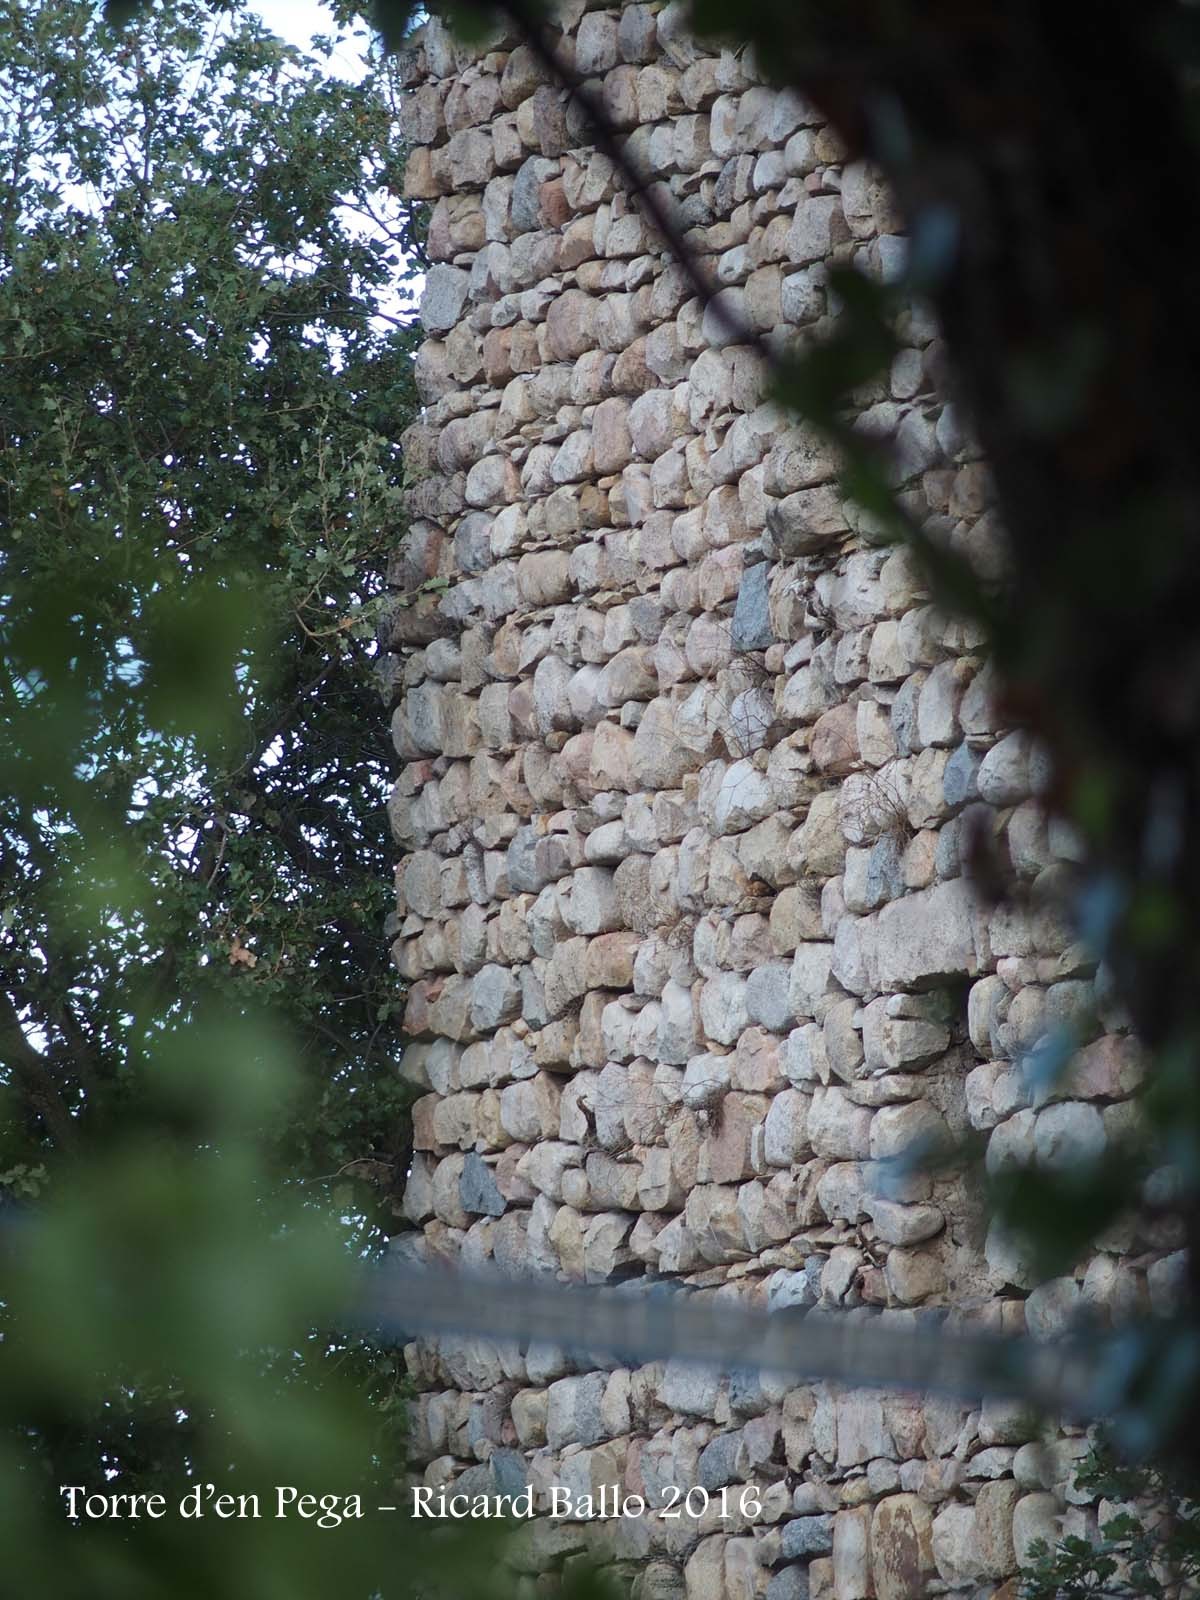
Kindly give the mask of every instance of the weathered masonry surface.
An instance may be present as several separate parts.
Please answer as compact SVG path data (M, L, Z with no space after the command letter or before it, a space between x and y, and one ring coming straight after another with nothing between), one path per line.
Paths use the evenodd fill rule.
M1100 1150L1129 1117L1138 1053L1052 903L1073 842L1038 806L1043 763L1026 735L999 728L979 638L931 606L909 553L882 545L836 486L836 463L820 440L764 402L764 361L700 304L566 99L514 40L471 54L430 23L408 63L409 194L433 202L419 383L426 412L407 438L413 524L392 576L409 599L390 624L400 776L390 809L399 850L395 961L408 987L404 1072L420 1086L402 1252L593 1282L644 1274L762 1303L911 1321L950 1307L968 1323L1051 1335L1080 1301L1117 1315L1159 1298L1174 1264L1155 1239L1119 1230L1071 1276L1032 1290L1027 1264L987 1226L965 1174L895 1170L913 1139L983 1130L991 1165ZM1097 1508L1069 1486L1081 1434L1039 1449L1015 1411L672 1367L584 1370L552 1348L508 1349L482 1339L412 1346L415 1443L426 1483L480 1491L643 1494L657 1511L635 1521L537 1521L525 1550L531 1595L558 1559L589 1547L629 1561L639 1597L899 1599L946 1591L1015 1594L1011 1576L1031 1539L1095 1530ZM833 260L893 274L905 248L886 194L799 99L758 84L746 58L698 48L674 4L591 8L563 7L564 50L676 209L689 243L746 323L771 342L818 339L833 315L824 281ZM1004 560L983 469L940 393L937 329L914 308L888 379L860 397L862 426L893 437L906 506L992 574ZM1031 1099L1017 1061L1055 1020L1093 1017L1078 1065L1049 1104ZM983 905L962 873L969 829L992 836L1027 892L1016 908ZM711 1493L704 1516L665 1518L670 1488ZM762 1510L741 1514L743 1485L756 1486Z

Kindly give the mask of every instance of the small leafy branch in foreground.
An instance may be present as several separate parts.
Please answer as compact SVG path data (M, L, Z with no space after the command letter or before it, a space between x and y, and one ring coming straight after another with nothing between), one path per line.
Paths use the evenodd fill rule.
M1022 1600L1177 1600L1200 1593L1200 1506L1193 1492L1177 1475L1154 1465L1132 1466L1121 1463L1107 1443L1099 1442L1075 1471L1075 1486L1100 1501L1099 1533L1095 1541L1069 1534L1051 1550L1045 1540L1038 1540L1029 1549L1030 1563L1023 1572Z

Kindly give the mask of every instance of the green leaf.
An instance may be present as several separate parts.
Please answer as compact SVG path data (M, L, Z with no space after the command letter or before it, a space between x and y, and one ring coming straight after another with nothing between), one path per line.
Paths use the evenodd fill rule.
M104 0L103 11L105 21L114 28L123 29L141 13L146 4L146 0Z

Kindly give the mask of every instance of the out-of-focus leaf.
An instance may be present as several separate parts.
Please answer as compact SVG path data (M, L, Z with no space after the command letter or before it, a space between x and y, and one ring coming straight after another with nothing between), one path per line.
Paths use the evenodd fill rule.
M987 1187L990 1211L1021 1241L1031 1257L1037 1278L1057 1277L1075 1266L1091 1240L1117 1219L1127 1207L1139 1176L1144 1172L1144 1156L1136 1149L1117 1146L1107 1149L1102 1158L1079 1159L1050 1170L1031 1165L1006 1168L990 1176ZM1052 1216L1053 1228L1045 1225Z
M370 13L372 22L378 33L385 52L395 52L404 47L418 7L407 0L373 0Z

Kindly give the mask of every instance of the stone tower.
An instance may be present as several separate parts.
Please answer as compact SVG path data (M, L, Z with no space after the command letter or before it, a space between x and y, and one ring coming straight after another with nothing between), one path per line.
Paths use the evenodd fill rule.
M703 1293L850 1316L1054 1333L1079 1301L1122 1311L1156 1295L1172 1265L1118 1232L1071 1276L1034 1289L1027 1265L987 1224L963 1170L915 1171L896 1159L916 1140L985 1132L990 1165L1097 1150L1128 1115L1138 1055L1053 906L1073 840L1038 805L1042 763L1028 736L998 727L980 638L930 605L917 566L841 497L831 450L765 400L766 351L821 338L836 314L825 285L831 261L894 275L906 246L886 192L801 99L762 85L745 55L712 53L688 36L678 3L593 7L575 0L559 8L562 56L601 98L632 162L660 187L693 254L756 340L731 344L727 323L703 306L570 101L515 38L470 52L430 22L407 62L408 194L432 202L419 381L425 416L406 438L413 526L392 570L403 599L390 624L399 778L390 808L399 850L397 967L409 986L404 1071L420 1088L403 1252L597 1283L637 1275L685 1282ZM657 1365L589 1370L546 1345L519 1351L478 1339L412 1346L416 1448L428 1484L480 1491L642 1495L646 1515L533 1523L523 1554L533 1595L557 1560L589 1547L628 1564L640 1597L892 1600L945 1591L1015 1594L1015 1567L1031 1539L1095 1530L1095 1510L1070 1482L1086 1439L1067 1430L1043 1450L1015 1410ZM937 328L914 306L888 379L858 398L863 427L892 438L905 506L993 576L1004 563L984 470L940 391ZM1032 1103L1017 1061L1051 1021L1102 1018L1053 1103ZM964 839L977 827L997 841L1027 892L1019 907L988 908L963 875Z

